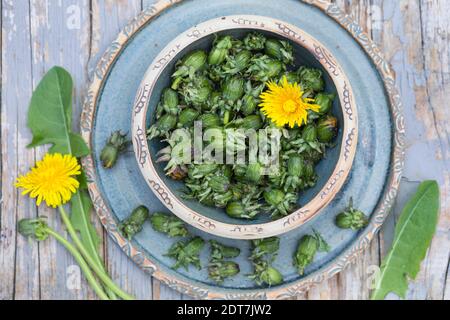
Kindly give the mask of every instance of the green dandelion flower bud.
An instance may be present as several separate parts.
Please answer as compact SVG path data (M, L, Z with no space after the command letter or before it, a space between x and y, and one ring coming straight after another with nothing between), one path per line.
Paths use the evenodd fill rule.
M341 213L336 216L336 224L339 228L346 229L358 230L363 228L368 225L369 221L366 215L361 211L353 208L352 201L351 199L349 207L345 211Z
M179 111L178 105L179 101L177 92L169 88L166 88L163 92L163 107L166 112L175 115L177 115Z
M214 261L220 261L224 259L231 259L237 257L240 253L240 249L234 247L226 246L214 240L210 240L211 250L211 259Z
M170 237L184 237L188 235L188 231L185 226L184 222L179 219L175 216L157 212L150 216L150 221L154 230L168 235Z
M207 57L206 53L202 50L198 50L191 53L186 56L179 64L176 70L172 76L174 78L185 77L189 75L193 75L197 71L204 67L206 63Z
M299 177L303 175L304 162L302 158L299 156L291 156L288 160L288 173L290 176Z
M325 117L320 119L317 125L317 132L318 140L323 143L327 143L332 141L335 137L337 133L338 128L337 127L337 120L335 117L331 116L327 116Z
M299 274L303 275L305 267L313 261L319 245L318 241L315 236L305 235L300 241L297 250L294 255L294 265L297 269Z
M258 129L262 128L263 124L261 117L258 115L251 115L242 119L242 121L237 121L236 123L238 124L238 128L245 129L249 129L260 130Z
M131 238L142 230L144 222L148 219L149 215L149 210L144 206L140 206L135 208L129 217L124 220L119 226L119 228L123 235L129 240L131 240Z
M243 104L241 108L242 113L247 116L252 114L255 112L258 103L256 98L251 95L245 95L243 99Z
M318 93L320 94L317 94L315 99L315 103L320 106L319 114L325 114L331 111L334 99L335 99L336 95L334 94Z
M103 167L108 169L113 167L117 161L118 155L125 150L128 143L126 139L126 135L121 133L120 131L116 131L111 134L105 146L102 150L100 155L100 159Z
M300 79L300 84L302 88L305 92L310 90L316 92L320 92L324 90L325 83L322 77L322 72L318 69L303 67L302 67L298 70L298 74Z
M218 115L217 114L213 114L209 113L208 114L204 114L199 117L197 121L201 121L202 123L202 127L206 129L211 128L218 127L221 125L221 121Z
M250 33L244 38L243 42L246 49L256 51L264 49L266 39L262 34L255 32L251 32L253 33Z
M272 190L264 192L264 198L267 203L271 205L276 206L281 203L282 203L285 197L285 196L284 192L278 189L272 189Z
M268 39L265 43L265 53L270 56L279 60L286 64L291 64L294 60L293 53L293 49L291 45L287 42L274 39Z
M238 77L233 77L225 81L223 88L223 97L227 100L231 101L235 101L241 98L244 93L244 81L242 78Z
M209 264L208 268L208 272L209 278L216 282L217 283L221 283L227 278L233 277L233 276L237 275L240 271L239 265L235 262L231 261L217 261Z
M187 108L180 112L178 123L178 126L183 127L187 127L192 126L194 122L197 118L199 115L199 111L196 110L192 108Z
M208 63L211 65L217 65L222 63L225 59L227 55L229 50L232 46L232 38L229 36L225 36L217 39L214 44L213 48L210 53L208 57Z
M248 181L258 184L260 182L262 174L262 168L260 164L258 163L252 163L254 164L249 164L246 171L245 176Z
M307 125L303 128L302 135L302 139L306 141L307 142L313 142L317 140L317 131L316 127L312 124L308 125Z
M282 283L283 281L283 277L281 273L276 269L273 267L269 267L264 271L262 272L261 276L261 280L265 283L270 286L278 285Z

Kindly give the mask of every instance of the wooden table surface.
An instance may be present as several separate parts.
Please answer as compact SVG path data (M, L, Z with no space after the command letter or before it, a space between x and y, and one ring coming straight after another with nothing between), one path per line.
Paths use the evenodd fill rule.
M57 213L44 207L36 208L34 201L22 196L13 186L16 177L26 172L44 154L45 149L25 149L32 136L26 126L28 104L33 90L46 71L54 65L61 65L72 73L75 83L75 124L77 128L84 93L91 73L99 58L125 24L145 7L152 4L154 0L2 0L1 7L1 161L0 264L0 299L95 299L94 294L81 276L81 283L77 281L78 269L72 258L53 240L29 243L15 231L18 219L40 215L49 216L52 226L63 232L61 225L54 217ZM361 25L382 48L397 73L397 83L404 103L407 131L407 143L405 172L397 205L377 239L365 253L348 269L311 290L298 299L366 299L369 295L370 282L374 270L371 266L379 264L391 241L396 218L404 202L414 191L420 180L437 179L441 188L441 214L437 232L416 281L411 283L407 297L411 299L450 299L449 257L450 253L450 202L449 146L450 48L450 0L335 0L338 4L357 19ZM103 241L102 251L110 274L124 289L142 299L190 299L161 284L140 270L99 227Z

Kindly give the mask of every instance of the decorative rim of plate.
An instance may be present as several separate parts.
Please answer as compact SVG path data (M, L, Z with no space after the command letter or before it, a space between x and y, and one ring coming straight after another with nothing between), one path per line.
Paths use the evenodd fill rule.
M300 0L320 9L344 28L361 46L377 68L385 85L385 89L390 101L390 110L394 126L393 131L394 135L391 160L392 168L383 193L368 226L361 234L356 241L343 252L330 264L297 281L279 287L244 290L237 290L220 288L195 282L189 282L182 276L175 276L166 272L142 252L140 248L123 237L117 230L117 222L108 207L96 183L97 177L92 154L82 159L82 163L88 179L88 188L94 204L94 208L101 222L112 238L131 259L142 269L171 288L189 296L200 299L285 299L295 297L307 291L312 287L334 276L348 267L368 246L379 230L390 211L398 192L404 165L405 147L405 123L403 113L403 107L398 89L395 84L395 74L390 65L385 59L377 44L372 41L368 35L351 16L347 15L339 6L326 0ZM129 23L119 34L117 38L106 51L95 69L93 77L87 92L81 118L81 133L88 146L92 147L91 139L92 135L98 95L110 69L129 39L144 26L163 11L183 0L161 0L146 9Z
M212 19L199 24L180 34L167 45L155 58L148 68L137 91L134 105L132 109L131 134L135 156L142 175L150 188L162 203L173 213L187 223L205 232L218 236L234 239L249 240L281 235L299 227L313 218L318 214L332 201L343 185L351 169L356 152L358 137L358 118L355 98L349 81L342 68L335 57L317 40L307 33L294 25L273 18L253 15L232 15ZM279 35L308 50L321 64L333 81L338 93L343 116L343 130L342 143L338 160L333 172L323 187L313 199L289 215L280 219L266 223L252 224L239 224L227 223L212 219L186 206L168 187L157 172L150 154L149 143L146 136L147 120L150 99L155 86L163 72L178 54L195 42L203 38L219 32L238 29L247 29L264 31Z

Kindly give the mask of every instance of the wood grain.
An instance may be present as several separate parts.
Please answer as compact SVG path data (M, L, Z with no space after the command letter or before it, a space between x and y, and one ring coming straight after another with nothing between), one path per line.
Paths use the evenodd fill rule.
M43 207L37 209L33 201L21 196L13 185L17 176L27 171L44 154L45 149L30 150L25 148L30 139L30 133L26 127L26 113L32 92L45 72L54 65L61 65L70 71L74 78L74 128L78 128L78 120L85 88L91 73L102 54L126 23L143 9L153 4L155 0L83 0L52 1L25 0L21 1L1 0L1 7L1 105L1 201L0 224L0 299L96 299L94 293L90 290L82 277L79 288L72 281L77 272L74 260L57 244L51 240L42 243L30 242L15 233L18 219L40 215L48 215L52 226L65 233L54 212ZM298 299L368 299L374 269L388 250L391 242L396 219L402 207L421 180L436 179L441 186L441 213L437 232L417 280L411 283L408 293L408 299L450 299L449 261L450 257L450 235L449 110L446 99L450 94L450 15L450 2L437 0L334 0L353 16L375 41L379 43L397 74L397 82L404 103L407 129L407 155L405 172L396 206L379 235L378 240L345 271L298 297ZM94 217L103 241L102 253L111 276L125 289L141 299L189 299L148 276L137 267L104 232Z

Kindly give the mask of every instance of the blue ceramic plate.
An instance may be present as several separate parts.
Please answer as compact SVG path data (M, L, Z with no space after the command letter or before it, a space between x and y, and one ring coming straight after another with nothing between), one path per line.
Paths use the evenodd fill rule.
M105 54L96 69L83 111L81 126L83 136L91 147L92 155L82 160L90 181L89 188L97 213L109 233L130 257L145 270L171 287L197 298L283 298L294 296L340 271L361 251L365 249L383 222L396 196L403 163L403 120L400 101L394 83L393 73L375 46L354 22L335 6L323 0L309 0L305 3L294 0L234 0L231 5L229 0L189 0L185 1L161 1L146 10L123 30ZM241 248L242 253L236 261L240 263L241 269L240 275L225 282L219 287L208 279L206 270L171 270L173 261L163 255L175 241L153 231L148 222L143 231L130 243L117 232L117 223L127 217L136 206L144 204L152 211L167 211L149 189L141 174L132 151L121 158L112 170L104 170L98 160L98 156L107 138L113 130L130 131L131 113L135 95L146 70L160 50L179 34L196 24L221 16L238 14L270 16L295 25L315 37L331 51L348 76L356 98L359 120L359 141L353 166L346 183L334 199L320 215L297 229L281 236L281 250L273 265L282 272L285 281L283 285L270 288L260 288L246 277L252 270L247 258L249 251L249 241L222 239L192 228L191 233L207 239L213 239ZM313 230L318 230L332 247L329 253L319 253L301 278L292 265L292 256L300 238ZM370 226L358 232L338 229L334 224L335 215L347 206L351 196L356 206L371 215ZM201 256L202 265L207 265L209 250L205 249Z

